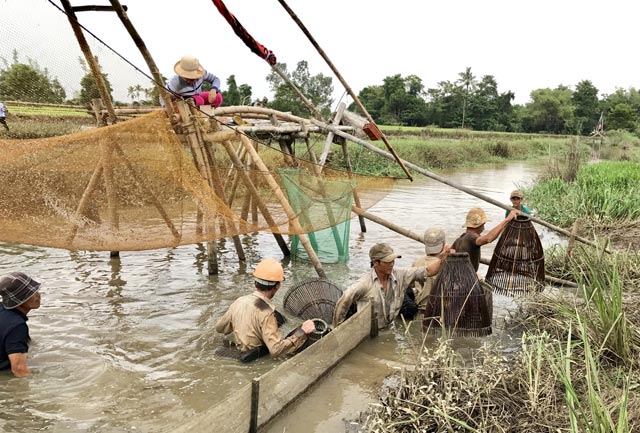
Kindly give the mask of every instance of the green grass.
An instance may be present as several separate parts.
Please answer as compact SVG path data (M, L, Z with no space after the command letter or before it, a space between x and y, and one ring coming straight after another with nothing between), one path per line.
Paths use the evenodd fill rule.
M538 212L538 216L549 222L565 227L570 226L576 219L587 218L602 222L633 220L640 219L640 206L637 201L640 196L640 163L630 162L609 161L580 167L575 182L566 182L558 178L543 180L527 191L527 200Z

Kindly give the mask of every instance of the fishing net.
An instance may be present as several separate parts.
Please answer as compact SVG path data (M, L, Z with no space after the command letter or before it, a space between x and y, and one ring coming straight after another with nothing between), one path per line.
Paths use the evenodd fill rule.
M310 223L314 226L326 226L326 229L308 233L309 241L319 260L324 263L333 263L344 262L348 261L351 204L355 185L351 180L336 180L332 181L304 175L300 170L282 169L279 173L284 182L289 200L294 210L300 215L304 224ZM310 258L299 241L299 236L293 235L291 243L291 252L294 257L305 259Z
M507 224L494 250L485 279L487 283L491 284L496 293L511 295L525 295L542 291L544 287L545 276L544 253L541 242L529 217L525 215L519 215Z
M385 196L393 186L393 178L358 176L338 168L322 168L322 179L317 178L318 168L311 161L310 148L325 141L326 134L283 133L276 127L268 134L248 132L205 139L204 135L227 132L236 125L233 115L211 117L191 109L196 121L176 126L163 109L153 109L153 82L143 71L111 51L99 40L85 32L88 43L109 82L119 121L111 126L96 127L102 113L95 114L82 100L84 92L92 88L80 84L90 73L78 60L82 55L66 17L47 2L24 1L6 4L0 17L0 57L6 61L0 68L0 98L9 108L9 132L0 131L0 241L70 249L125 251L161 248L221 239L258 231L294 235L319 232L333 226L329 233L342 232L335 256L344 261L348 244L348 222L351 217L350 202L330 203L331 212L327 211L328 197L348 198L358 193L362 209L368 209ZM15 81L15 71L34 69L56 84L51 87L60 94L60 103L43 105L37 103L52 101L48 89ZM289 188L295 183L316 188L302 207L296 198L293 213L288 208L281 168L296 168L296 174L286 175ZM45 24L48 32L57 36L41 46L27 45L30 31ZM300 121L295 126L310 131L314 125ZM279 145L285 137L291 147L285 153ZM196 135L200 147L195 147L187 137ZM247 136L256 153L252 155L247 148ZM133 61L144 65L139 55ZM54 10L55 14L45 14L47 8ZM262 115L261 121L269 121L269 116ZM121 25L116 31L126 32Z

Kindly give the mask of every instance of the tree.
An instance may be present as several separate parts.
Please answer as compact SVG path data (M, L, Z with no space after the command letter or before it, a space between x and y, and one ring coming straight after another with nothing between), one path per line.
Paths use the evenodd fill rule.
M241 104L240 95L237 84L236 85L235 75L232 74L228 77L226 82L227 86L226 90L222 92L223 97L226 105L232 106Z
M628 130L626 131L634 132L636 124L638 121L638 113L629 103L618 103L610 109L607 115L607 121L608 129L614 130L617 129Z
M575 115L574 119L576 131L583 135L587 135L593 130L600 115L601 111L600 103L598 99L598 89L588 80L584 80L579 82L576 86L572 96L572 102L575 107Z
M86 73L81 80L80 85L81 89L80 94L80 104L90 104L92 99L101 98L94 76L90 73ZM110 83L108 79L108 74L102 73L103 78L105 82L107 89L110 98L112 98L112 88Z
M522 127L527 132L542 132L558 134L573 133L569 129L573 123L574 109L572 102L572 91L567 87L561 85L552 90L547 88L538 89L531 92L531 97L532 101L523 108L522 113Z
M252 88L250 85L246 84L241 84L238 88L239 95L240 97L240 101L242 105L247 105L251 102L252 98Z
M46 103L63 103L67 94L57 78L50 78L47 68L41 69L35 61L28 59L28 63L19 63L17 57L17 51L14 50L14 56L13 63L9 66L5 60L7 68L0 71L0 99L5 100L15 100Z
M475 85L475 77L471 71L471 67L466 67L464 72L459 73L459 77L458 83L462 84L464 90L464 94L462 116L462 120L461 127L465 129L465 124L466 112L469 95L470 88L473 88Z
M333 100L331 97L333 91L332 78L319 74L312 76L309 71L307 62L303 60L297 63L297 67L293 73L288 73L286 64L280 62L277 66L282 73L291 81L312 104L320 112L328 118ZM266 78L274 95L274 99L268 106L281 111L289 111L293 113L291 114L304 116L309 114L309 110L290 86L275 72L271 72Z

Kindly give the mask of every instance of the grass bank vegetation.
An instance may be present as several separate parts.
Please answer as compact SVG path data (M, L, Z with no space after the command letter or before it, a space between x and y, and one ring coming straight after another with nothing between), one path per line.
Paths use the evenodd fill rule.
M485 347L468 357L453 349L450 341L442 340L433 347L420 347L416 367L399 373L395 385L384 390L378 402L362 415L363 430L373 432L561 432L618 433L640 431L640 241L640 164L638 139L623 133L612 133L610 137L586 144L573 139L552 159L543 177L526 192L528 202L542 219L567 227L578 221L584 236L596 239L596 247L579 245L570 251L557 245L545 251L547 274L577 282L579 288L572 292L548 288L541 294L516 300L520 309L505 320L508 333L522 336L520 350L514 354L499 347ZM594 155L617 160L583 164ZM619 242L599 241L607 234L614 241L615 230L620 231Z

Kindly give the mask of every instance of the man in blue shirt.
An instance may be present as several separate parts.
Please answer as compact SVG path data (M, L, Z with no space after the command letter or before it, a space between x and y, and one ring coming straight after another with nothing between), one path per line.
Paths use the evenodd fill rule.
M13 272L0 278L0 293L2 300L0 307L0 369L6 369L10 368L16 377L24 377L29 375L30 371L27 365L27 355L30 338L27 323L27 315L31 310L39 308L41 299L39 291L40 283L21 272Z
M187 56L182 57L174 66L174 70L176 75L171 78L167 84L167 88L173 93L178 95L185 99L190 98L194 99L196 106L205 105L212 105L215 109L222 104L222 96L220 92L220 78L207 71L201 66L198 59L192 56ZM202 86L204 82L208 82L211 86L211 90L207 91L203 91Z
M0 103L0 122L8 132L9 128L6 122L6 117L8 113L8 111L5 105L1 102Z

